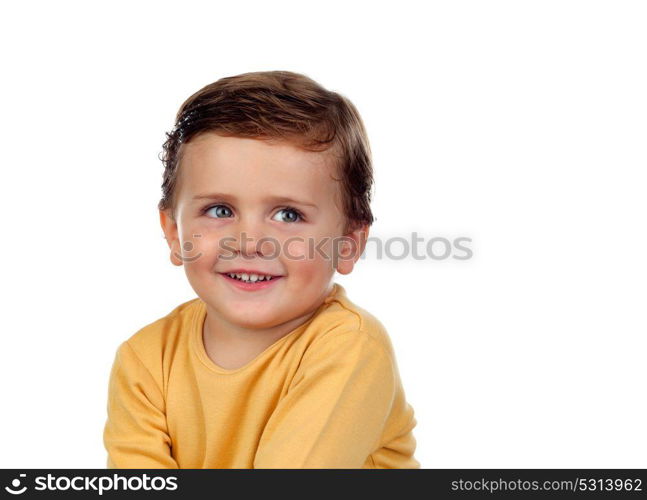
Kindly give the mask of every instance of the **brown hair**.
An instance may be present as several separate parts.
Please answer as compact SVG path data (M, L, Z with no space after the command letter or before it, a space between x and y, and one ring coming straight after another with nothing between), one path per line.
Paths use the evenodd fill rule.
M344 234L365 224L371 225L375 221L370 207L373 173L370 147L364 125L355 106L344 96L326 89L305 75L288 71L267 71L247 73L222 78L204 87L189 97L177 111L175 128L166 134L161 160L164 164L162 197L158 204L160 210L170 209L174 218L175 202L174 195L182 152L181 146L203 132L212 131L224 136L255 138L267 140L280 139L308 151L330 151L337 154L339 178L346 222Z

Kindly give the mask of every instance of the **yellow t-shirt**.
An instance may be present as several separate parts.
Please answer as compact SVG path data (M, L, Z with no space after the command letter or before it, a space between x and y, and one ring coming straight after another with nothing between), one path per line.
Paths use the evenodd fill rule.
M374 316L351 302L342 286L335 282L332 292L308 321L278 340L246 365L232 371L218 366L207 356L202 339L202 329L206 315L205 303L199 297L181 304L166 316L142 328L119 346L110 375L107 412L103 441L108 454L107 468L420 468L413 455L417 444L411 430L416 426L413 409L406 401L391 342L385 328Z

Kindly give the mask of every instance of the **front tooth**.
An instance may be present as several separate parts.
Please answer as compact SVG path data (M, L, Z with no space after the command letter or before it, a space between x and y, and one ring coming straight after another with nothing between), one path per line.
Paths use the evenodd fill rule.
M249 275L245 273L244 272L241 276L243 280L247 281L249 277Z
M258 275L254 274L252 274L249 276L249 280L253 282L256 282L258 279Z

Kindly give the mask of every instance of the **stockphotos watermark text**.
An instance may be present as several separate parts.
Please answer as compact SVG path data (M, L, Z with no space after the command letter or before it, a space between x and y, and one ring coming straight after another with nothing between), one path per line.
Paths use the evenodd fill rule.
M315 259L332 260L335 266L339 260L354 260L360 251L357 240L347 236L314 238L310 237L294 236L281 240L271 237L265 237L255 240L243 232L239 238L229 236L217 239L219 258L223 260L231 260L239 258L259 258L267 260L277 259L281 255L290 260L310 260ZM362 260L373 254L377 260L389 259L397 261L411 259L419 261L426 260L441 261L449 259L464 261L471 259L474 255L471 247L472 239L465 236L450 238L442 236L436 236L428 238L420 237L417 232L413 232L407 237L403 236L381 237L371 236L366 239L365 246L358 259ZM193 234L191 240L182 241L183 254L173 253L181 262L194 262L203 255L200 242L201 234ZM290 247L298 243L299 252L294 253ZM249 243L254 244L251 252Z
M9 486L5 486L5 491L15 496L21 495L31 489L38 491L74 491L95 492L101 496L107 491L140 491L140 490L157 492L164 491L176 491L178 487L178 479L174 476L157 476L148 474L127 476L116 473L109 475L94 476L88 475L76 475L69 477L65 474L54 475L49 473L45 476L35 476L29 486L26 473L21 473L18 478L14 478Z

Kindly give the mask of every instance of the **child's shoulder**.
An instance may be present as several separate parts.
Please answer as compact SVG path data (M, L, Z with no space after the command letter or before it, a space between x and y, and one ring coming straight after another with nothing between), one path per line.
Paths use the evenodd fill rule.
M190 300L186 301L175 307L167 314L139 329L125 341L135 352L146 365L146 358L159 359L160 353L164 353L165 350L177 344L181 335L189 330L196 314L199 312L200 303L200 299L196 297Z
M389 354L393 355L393 347L387 330L383 323L373 314L350 299L344 287L336 282L334 291L326 300L327 306L312 322L312 329L320 341L340 336L348 337L349 341L366 339L378 344L386 350Z

